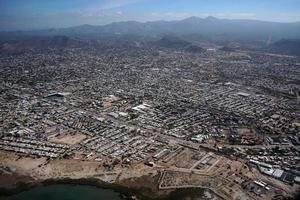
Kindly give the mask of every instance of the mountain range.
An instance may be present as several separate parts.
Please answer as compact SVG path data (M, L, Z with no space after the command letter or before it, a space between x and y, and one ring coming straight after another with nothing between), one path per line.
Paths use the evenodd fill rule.
M84 25L80 26L65 28L28 31L22 31L0 32L0 52L19 52L28 49L63 48L90 48L105 49L104 45L112 45L116 47L124 47L135 46L135 42L145 45L153 45L157 47L180 49L189 52L200 53L205 51L205 44L211 44L221 47L220 50L227 51L233 51L236 49L257 50L276 53L295 55L300 55L300 22L290 23L269 22L253 20L239 20L219 19L212 17L203 18L191 17L186 19L177 21L158 21L141 23L135 21L119 22L101 26Z
M182 20L172 21L168 21L138 22L134 21L118 22L100 26L85 25L67 28L51 29L28 31L18 31L0 32L0 40L5 41L22 39L34 36L49 36L62 35L72 37L95 39L127 37L133 36L137 39L148 40L156 40L167 34L168 35L184 36L193 35L197 35L203 38L216 41L233 41L240 40L274 42L284 38L289 39L300 39L300 22L290 23L269 22L254 20L220 19L213 17L202 18L196 17L191 17Z

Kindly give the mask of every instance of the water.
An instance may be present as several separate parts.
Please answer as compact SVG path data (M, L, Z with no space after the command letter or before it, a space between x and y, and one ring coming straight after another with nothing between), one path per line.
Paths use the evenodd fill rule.
M56 185L42 186L36 187L27 191L22 192L11 196L5 197L0 197L0 200L124 200L120 196L120 194L110 189L103 189L92 186L86 185L59 184L54 184ZM179 189L171 193L165 200L221 200L216 195L209 190L197 188L188 188L184 189Z
M108 189L103 189L91 186L83 185L76 185L60 184L55 185L37 187L27 191L22 192L18 194L6 197L0 197L0 200L122 200L119 193L113 191Z

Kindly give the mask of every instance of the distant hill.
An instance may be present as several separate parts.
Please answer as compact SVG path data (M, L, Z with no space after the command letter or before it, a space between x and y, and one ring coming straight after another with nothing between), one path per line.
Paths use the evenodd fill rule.
M219 50L227 52L231 52L235 51L235 49L231 47L225 46L219 49Z
M80 48L90 47L92 45L97 45L91 41L74 38L72 38L65 36L40 36L32 37L34 36L31 37L26 39L14 41L9 41L0 43L0 52L5 53L17 53L25 50L32 49L45 49L54 48L58 49L63 48L69 48L73 47Z
M38 48L42 48L46 47L51 48L55 48L74 47L87 45L85 44L87 43L79 39L72 38L65 36L54 36L52 37L38 37L32 38L28 40L24 40L21 44L25 46L30 46Z
M178 37L174 36L165 36L160 39L160 40L155 43L159 46L161 46L167 48L184 48L189 45L190 45L190 43Z
M296 55L300 56L300 39L282 39L270 45L267 49L267 51L275 53L291 55Z
M195 40L203 40L203 38L216 41L225 40L231 41L242 40L257 40L267 42L271 35L272 37L272 41L277 41L283 38L292 39L290 38L300 39L300 23L286 23L270 22L254 20L238 20L220 19L212 17L203 18L195 17L191 17L183 20L171 21L157 21L141 23L141 22L132 21L112 23L107 25L97 26L85 25L67 28L41 30L37 31L22 31L0 32L0 40L4 41L11 40L19 40L34 36L50 36L61 35L71 37L94 39L116 38L129 37L133 36L137 39L144 40L156 40L167 34L179 36L193 36L187 38L186 41Z
M206 50L199 46L195 45L191 45L185 48L187 49L184 49L188 52L195 53L201 53L206 51Z
M90 49L94 49L98 51L98 52L102 51L106 51L113 47L115 48L115 51L123 51L127 49L137 49L142 47L148 43L144 42L137 42L129 37L124 37L121 39L116 38L107 40L100 40L84 38L73 37L58 35L53 36L33 36L19 40L0 41L0 53L13 53L11 54L20 53L30 50L45 50L54 49L58 50L70 48Z

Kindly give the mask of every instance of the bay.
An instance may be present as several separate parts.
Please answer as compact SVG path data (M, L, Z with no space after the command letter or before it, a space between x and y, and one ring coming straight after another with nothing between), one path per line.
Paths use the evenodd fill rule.
M84 185L59 184L55 185L41 186L10 196L4 197L0 197L0 200L122 200L119 193L109 189L103 189L92 186Z

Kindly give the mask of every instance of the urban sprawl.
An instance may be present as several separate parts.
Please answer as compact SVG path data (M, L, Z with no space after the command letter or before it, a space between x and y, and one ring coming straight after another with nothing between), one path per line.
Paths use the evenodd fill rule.
M160 191L181 188L206 188L212 190L221 199L269 199L291 197L299 191L300 183L300 84L300 58L289 56L240 51L228 52L215 48L207 48L203 53L194 53L165 48L147 47L137 44L135 47L122 47L117 51L113 46L100 50L72 48L62 49L34 50L14 55L0 55L0 147L2 154L14 154L21 157L46 158L48 163L57 160L75 160L95 162L106 172L126 173L129 168L139 167L156 170L159 174L157 186ZM0 162L0 168L6 169L6 163Z

